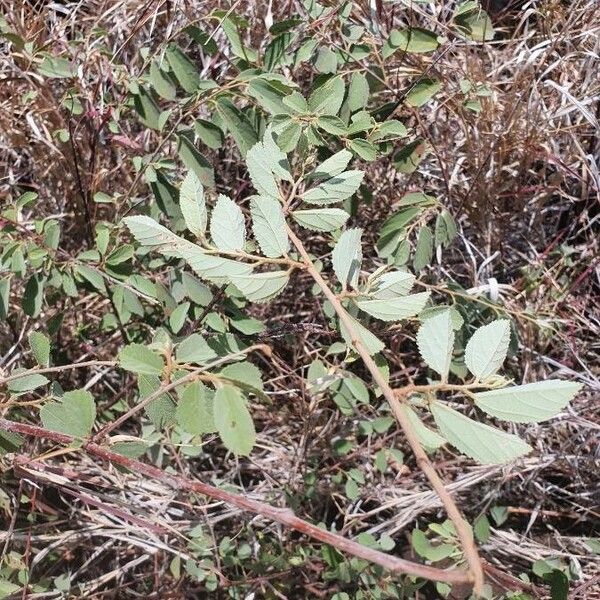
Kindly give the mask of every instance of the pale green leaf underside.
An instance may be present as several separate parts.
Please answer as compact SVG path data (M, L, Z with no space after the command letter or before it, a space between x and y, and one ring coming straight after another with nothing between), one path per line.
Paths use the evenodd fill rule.
M334 271L338 279L344 288L349 285L355 288L358 286L358 279L360 272L362 261L362 252L361 241L362 229L358 228L353 228L343 232L335 246L332 253L332 262Z
M357 300L356 304L360 309L374 317L386 321L396 321L408 318L416 315L423 309L430 295L429 291L385 300L374 299L372 300Z
M451 312L447 309L427 319L421 326L417 335L417 343L421 356L428 366L439 374L444 380L447 378L451 361L455 335L452 325Z
M485 381L496 373L506 358L510 341L510 322L505 319L494 321L477 329L468 342L465 351L465 363L469 370L478 380Z
M445 444L446 440L435 431L426 426L421 420L415 411L410 406L403 405L401 409L410 421L414 431L423 447L428 451L433 451Z
M475 395L475 404L489 415L505 421L527 423L540 422L551 418L564 409L582 387L579 383L557 380L548 380L517 386L477 393Z
M311 175L314 178L329 178L337 176L344 171L352 157L352 153L345 149L336 153L319 165L315 169Z
M213 398L209 397L209 390L200 382L193 382L185 388L181 398L177 405L176 412L176 421L185 431L194 435L199 435L216 432L213 416Z
M338 202L347 199L358 190L365 174L362 171L352 170L343 172L325 181L318 186L307 191L302 196L304 201L313 204L328 204Z
M403 296L409 293L413 286L415 281L415 275L406 271L392 271L383 274L374 281L368 293L373 297L380 300L396 298L398 296Z
M214 244L220 250L233 252L242 250L245 243L246 235L244 217L240 208L229 198L223 195L220 195L212 213L210 225L211 236Z
M230 277L231 281L242 293L247 298L251 301L258 302L263 302L272 298L279 294L285 287L289 280L289 275L287 271L272 271L261 273L254 273L247 275Z
M253 421L247 407L246 402L237 388L229 385L224 385L218 389L215 395L213 413L215 426L225 447L236 454L246 456L250 454L255 443L256 435Z
M287 234L285 218L282 207L279 201L268 197L256 197L251 199L250 208L253 226L253 232L263 254L268 257L275 258L285 255L289 250L289 239Z
M349 214L344 210L337 208L326 208L322 209L315 209L299 210L292 212L292 217L302 226L312 231L329 232L333 231L342 227L349 218Z
M197 275L209 281L220 284L226 282L235 276L243 276L252 272L251 265L231 259L206 254L197 246L192 245L180 252L180 256L187 262Z
M85 437L90 434L96 415L96 408L94 398L90 392L83 390L75 390L65 393L60 401L52 401L45 404L40 411L40 417L44 426L49 430L66 434L78 437Z
M157 375L161 375L164 365L163 358L147 347L141 344L133 343L121 349L118 356L120 365L124 369L138 374Z
M472 420L458 412L438 402L433 402L431 406L431 412L442 435L458 450L469 457L483 464L501 464L509 462L527 454L531 451L531 447L517 436L509 434L489 426Z
M181 210L187 227L195 236L200 237L205 233L207 225L207 211L204 196L204 190L201 182L193 171L189 171L181 184L179 197Z

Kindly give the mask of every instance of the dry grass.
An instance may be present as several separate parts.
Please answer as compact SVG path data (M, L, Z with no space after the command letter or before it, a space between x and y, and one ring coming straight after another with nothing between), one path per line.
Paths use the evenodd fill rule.
M432 151L414 175L400 175L386 159L366 168L374 199L356 221L370 225L381 222L405 192L421 188L442 200L460 223L460 238L426 274L425 282L455 281L463 291L439 287L439 299L454 293L475 313L500 296L504 309L518 322L520 354L510 367L512 376L528 381L551 374L585 383L585 393L554 422L519 428L536 452L517 467L475 467L449 451L436 455L437 465L471 519L495 505L509 506L509 521L495 529L483 549L485 559L508 573L528 572L536 559L561 557L580 571L578 598L600 598L600 559L588 551L581 538L599 535L600 399L599 238L600 11L595 0L513 2L510 9L496 10L497 40L486 44L457 43L436 59L401 60L391 65L387 91L381 91L381 102L399 97L414 71L428 68L445 82L444 98L419 111L401 107L398 116L432 144ZM128 205L83 205L98 190L144 200L150 191L137 183L130 157L153 152L161 140L128 117L120 120L121 134L115 137L100 127L105 109L126 102L120 73L138 74L144 66L138 50L145 45L154 50L183 25L217 8L232 8L225 0L205 3L95 0L87 2L0 2L5 17L21 36L59 51L77 37L77 62L83 66L79 92L85 100L84 115L70 120L62 105L65 87L39 81L25 57L12 57L5 41L0 44L0 199L31 189L40 193L34 212L63 222L62 251L73 255L89 246L90 222L118 220ZM276 526L198 497L184 497L155 483L129 476L76 453L44 454L49 448L31 443L26 451L47 458L57 469L37 479L13 476L8 458L1 458L2 511L7 527L0 540L5 552L18 552L36 580L70 572L77 598L168 598L209 597L204 587L175 576L170 568L173 558L189 559L189 528L202 522L210 555L225 534L261 543L266 554L292 556L299 541ZM291 502L298 514L335 525L348 536L363 532L393 535L400 553L411 553L406 534L416 525L442 518L439 502L410 458L384 476L372 469L372 457L382 444L404 448L402 437L392 431L375 439L356 434L359 421L383 414L376 406L362 406L359 413L345 418L327 396L311 396L303 378L309 357L316 357L328 331L327 320L315 307L302 276L292 291L256 314L272 324L290 321L319 324L323 329L272 340L274 360L264 366L272 405L252 407L259 432L257 448L248 461L235 461L210 440L198 459L166 442L154 459L187 475L241 486L246 494L274 503ZM119 332L104 334L99 323L111 304L93 294L48 305L45 319L64 313L60 360L112 359L121 342ZM262 598L330 597L339 584L320 578L326 567L315 552L301 569L275 563L259 573L248 569L246 591ZM91 381L105 403L132 395L133 384L107 368L62 376L65 389ZM419 364L410 329L381 331L393 351L389 359L398 378L414 377ZM12 368L23 356L30 319L0 323L0 368ZM213 155L221 191L245 196L232 145ZM428 5L416 4L409 10L385 3L379 26L385 30L404 19L435 25L440 16L428 13ZM257 48L264 38L268 3L236 2L234 10L252 21L252 42ZM492 92L476 115L463 107L458 84L463 77L488 85ZM359 466L367 478L362 498L350 503L334 475ZM216 553L217 597L225 597L245 571L231 569ZM232 70L226 55L201 63L202 75L225 79ZM271 3L275 22L301 10L292 2ZM325 24L314 26L314 36L334 44L337 35ZM350 438L355 448L345 456L334 454L333 441ZM354 18L366 24L371 18L366 2L356 2ZM59 142L52 131L71 130L73 144ZM45 592L26 597L60 597L59 593ZM26 523L27 510L36 515L34 524ZM214 38L222 46L221 31Z

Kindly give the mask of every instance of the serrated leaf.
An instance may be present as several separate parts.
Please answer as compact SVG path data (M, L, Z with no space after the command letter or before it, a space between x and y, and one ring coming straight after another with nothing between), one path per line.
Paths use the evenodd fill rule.
M176 88L168 74L161 69L156 61L151 62L149 73L150 82L157 93L163 98L167 100L175 100L176 96Z
M510 322L505 319L494 321L477 329L468 342L465 349L465 363L470 372L479 380L484 381L488 379L498 371L507 356L510 340Z
M430 295L430 292L422 292L417 294L382 300L378 299L366 300L357 300L355 303L360 309L377 318L386 321L396 321L408 318L416 315L423 309Z
M179 197L180 208L184 218L187 227L196 237L202 238L206 230L208 218L204 195L204 189L202 184L197 176L193 171L189 171L182 183L180 188Z
M12 393L16 393L18 394L27 392L47 384L49 381L46 377L40 374L32 374L30 375L25 375L9 382L8 385L8 390ZM15 371L10 375L18 375L17 371Z
M343 172L325 181L318 186L307 191L302 196L304 201L313 204L328 204L338 202L349 197L357 191L361 184L364 176L363 171L354 170Z
M169 317L169 324L172 331L176 334L180 331L185 323L190 306L190 302L186 302L181 304L175 308Z
M308 99L308 103L310 111L317 114L336 115L340 108L344 98L345 90L344 80L340 76L336 76L329 79L313 91Z
M120 365L123 369L139 374L155 375L160 376L164 367L164 362L163 358L142 344L134 343L124 347L120 351L118 356Z
M224 137L221 129L213 123L204 119L196 119L194 123L194 129L196 134L205 145L212 149L218 149L222 146Z
M40 417L45 428L54 431L78 437L85 437L89 435L92 429L96 414L96 408L94 398L90 392L83 390L73 390L65 393L59 402L52 401L47 403L40 409Z
M366 76L360 72L355 72L352 76L348 91L348 97L347 101L350 112L354 112L358 110L362 110L367 104L369 95L369 87Z
M216 352L210 347L205 339L200 334L196 333L187 337L178 343L176 350L176 361L179 363L190 363L205 364L218 357Z
M328 232L341 228L349 218L349 214L344 210L336 208L325 208L323 209L316 209L298 210L291 213L294 220L302 226L313 231Z
M262 142L258 142L247 152L246 159L247 168L254 187L260 195L276 199L279 198L279 191L277 183L271 167L273 158L266 150Z
M32 353L38 365L45 367L49 366L50 350L50 342L47 336L38 331L34 331L29 334L28 339Z
M232 364L225 367L219 374L219 376L226 378L240 387L250 389L248 391L263 392L264 388L260 369L255 365L246 361Z
M371 355L377 354L382 351L385 347L384 343L380 340L357 320L350 316L349 317L352 322L354 331L356 333L356 337L350 332L343 322L340 321L340 332L347 345L354 350L356 349L354 342L356 338Z
M362 139L354 139L349 141L349 146L352 151L358 156L364 160L369 162L375 160L377 157L377 147L369 141Z
M165 55L168 62L180 86L188 93L193 93L200 87L200 79L198 69L182 51L177 45L170 44L167 49Z
M199 247L191 246L181 250L179 254L189 265L197 275L206 280L214 283L221 284L228 282L233 276L243 276L252 272L252 266L247 263L212 255L206 255Z
M200 382L193 382L186 387L176 408L176 420L179 426L185 431L194 435L200 435L216 432L213 415L214 407L214 402L213 398L209 396L209 390Z
M219 99L217 106L217 111L236 142L242 156L245 157L247 153L258 141L258 137L255 128L246 116L228 99Z
M419 231L413 261L413 269L418 272L430 263L433 256L433 235L430 228L427 226L423 226Z
M160 430L174 422L176 408L171 396L167 393L161 393L147 404L144 410L146 414L156 429ZM140 399L144 399L158 391L161 386L161 380L155 375L141 374L138 378L138 387L140 394Z
M400 410L402 410L411 423L413 429L421 444L427 451L431 452L444 445L446 441L441 435L428 427L423 423L415 411L409 406L403 405Z
M337 176L344 171L352 157L352 153L344 149L334 154L318 166L315 169L311 175L312 178L329 178Z
M289 273L286 271L271 271L260 273L252 273L248 275L234 276L230 278L232 282L248 300L255 302L264 302L276 296L282 292L289 280Z
M413 287L415 280L415 276L411 273L407 271L391 271L383 274L377 278L372 282L368 294L374 298L382 300L393 299L399 296L407 295Z
M410 90L406 96L405 103L414 107L420 107L427 103L433 96L439 92L442 87L441 81L434 79L429 79L425 78L418 81Z
M527 454L532 450L530 446L518 437L481 423L477 422L438 402L434 402L430 406L435 421L442 434L452 446L469 457L483 464L501 464L512 461Z
M210 231L213 242L218 249L224 251L238 251L243 249L246 237L245 223L243 214L240 208L229 198L223 195L219 195L218 201L213 210L210 225Z
M387 58L397 51L413 53L428 53L437 49L439 42L435 33L426 29L418 28L407 28L402 30L393 29L383 49L383 57Z
M177 151L183 163L188 169L193 171L202 184L204 186L211 189L215 187L214 170L212 166L208 161L196 148L192 141L185 135L176 136L178 141Z
M253 228L253 232L263 254L268 257L275 258L285 255L289 250L290 245L288 235L286 229L286 222L282 207L279 201L268 197L255 197L251 199L250 206Z
M420 327L417 336L417 343L421 356L428 366L439 374L444 382L447 379L451 362L455 336L452 324L451 311L447 309L427 319Z
M489 415L505 421L525 423L541 422L550 419L564 409L582 387L579 383L557 380L548 380L533 383L482 392L474 394L476 405Z
M214 423L221 439L226 448L236 454L246 456L250 454L255 443L256 435L253 421L247 407L246 402L238 389L229 385L225 385L217 389L214 400Z
M161 114L160 109L155 99L154 94L146 90L143 86L139 86L139 93L134 95L134 107L139 116L142 123L147 127L157 130L161 130L160 116Z
M345 290L346 286L358 287L358 282L362 261L362 250L361 243L362 229L358 228L354 228L343 232L335 246L332 253L332 261L334 272Z
M143 246L152 246L161 252L171 254L178 256L180 251L186 248L196 248L196 246L167 229L148 216L139 215L137 216L125 217L123 221L137 241Z

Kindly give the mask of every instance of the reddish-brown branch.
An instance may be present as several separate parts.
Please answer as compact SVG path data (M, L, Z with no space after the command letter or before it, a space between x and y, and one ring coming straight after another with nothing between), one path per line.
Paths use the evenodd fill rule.
M480 558L470 529L467 523L463 518L458 508L420 443L401 401L383 376L374 360L359 338L353 321L339 299L329 286L315 266L301 241L287 224L287 232L293 244L304 261L308 272L320 288L325 296L331 303L341 322L346 328L352 339L352 343L370 373L373 380L382 391L415 456L417 464L424 473L443 504L450 519L454 525L468 563L475 595L481 595L483 590L484 575Z
M113 452L107 448L90 441L83 444L82 449L92 455L126 468L135 474L153 478L177 490L199 493L252 513L282 524L311 538L332 546L340 551L357 557L385 568L394 573L406 574L451 584L471 582L471 574L461 569L445 570L417 563L383 553L316 526L296 516L290 509L277 507L195 480L167 473L155 467ZM0 418L0 430L8 431L28 436L50 440L62 444L70 444L75 440L72 436L47 430L41 427L15 422Z

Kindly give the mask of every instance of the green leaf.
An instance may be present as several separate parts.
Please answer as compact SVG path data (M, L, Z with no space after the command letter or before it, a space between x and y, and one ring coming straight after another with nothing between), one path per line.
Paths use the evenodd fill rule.
M355 111L364 109L368 101L369 95L369 87L366 76L360 72L355 72L352 76L348 91L348 107L351 113L355 112Z
M191 94L199 88L200 84L200 77L197 68L181 50L178 46L171 44L167 47L165 55L168 62L177 80L184 91Z
M253 125L243 113L228 99L223 98L218 100L217 111L234 139L240 150L242 157L245 157L247 152L258 142L258 137Z
M50 342L47 336L38 331L34 331L29 334L28 339L30 347L38 365L45 367L49 366L50 350Z
M6 319L8 312L9 308L10 288L11 280L10 276L0 279L0 319Z
M134 247L130 244L125 244L118 247L109 254L106 258L106 262L108 265L115 266L126 262L132 258L134 254Z
M160 119L161 112L153 93L146 90L143 86L139 86L139 93L133 96L134 103L134 107L139 116L142 123L147 127L157 130L162 129Z
M8 383L8 390L12 393L16 393L18 394L27 392L47 384L49 380L41 374L33 374L31 375L25 375ZM18 375L17 371L13 371L12 375Z
M413 267L416 272L420 271L431 262L433 255L433 235L430 228L427 226L423 226L419 231L413 261Z
M433 79L421 79L409 91L405 99L405 103L414 107L420 107L427 103L433 96L439 92L442 87L442 85L440 81Z
M362 250L361 243L362 229L358 228L353 228L343 232L335 246L332 253L332 262L334 271L343 288L350 286L356 289L358 286L358 282L362 261Z
M253 392L263 392L264 388L261 376L261 370L255 365L246 361L228 365L218 375L227 379L234 383L239 387L246 389Z
M175 405L171 397L168 393L162 393L146 405L145 412L148 417L156 429L159 430L173 423L175 418ZM161 380L155 375L139 375L138 380L138 386L140 394L140 399L144 399L158 391L161 386Z
M38 72L48 78L71 78L75 77L75 69L71 62L65 58L57 56L46 55L40 64L37 68Z
M169 319L169 324L172 331L176 334L180 331L185 323L188 313L190 306L190 302L186 302L181 304L170 314Z
M366 161L374 161L377 157L377 147L373 144L366 140L362 139L354 139L349 141L349 148L357 155L361 158Z
M350 348L355 349L354 340L357 339L368 352L372 355L376 354L382 351L385 347L384 343L380 340L372 333L355 319L350 316L349 317L352 322L354 332L356 333L356 337L349 331L344 323L340 321L340 329L342 336L346 343Z
M40 314L42 307L44 295L44 279L39 275L32 275L28 280L23 293L22 302L22 306L25 314L31 317L36 317Z
M362 171L354 170L343 172L325 181L318 186L307 191L302 196L304 201L313 204L331 204L348 198L358 190L365 174Z
M223 195L219 195L218 201L213 210L210 225L210 231L213 242L218 249L224 251L239 251L243 249L246 237L245 223L243 214L240 208L229 198Z
M532 450L530 446L518 437L481 423L472 420L458 412L438 402L433 402L430 407L436 423L442 434L450 444L467 456L483 464L501 464L512 461L527 454Z
M406 174L410 174L416 171L421 161L428 151L428 146L422 139L418 139L403 147L394 155L393 160L395 168L401 173Z
M319 114L336 115L340 108L344 98L345 90L344 80L338 75L327 80L313 91L308 100L309 109L313 113Z
M126 346L120 350L118 355L120 366L125 370L139 374L156 375L161 376L164 366L164 362L163 358L142 344L135 343Z
M415 411L410 406L404 405L400 408L409 420L416 435L424 449L431 452L442 446L446 443L446 440L435 431L427 427L421 420Z
M261 195L279 199L280 195L277 183L280 178L291 182L291 177L287 160L287 156L282 152L275 142L272 137L271 131L267 131L262 142L255 144L248 152L246 156L246 161L251 180L255 188Z
M176 88L168 74L161 69L156 61L152 61L149 72L150 82L158 94L163 98L167 100L176 100Z
M510 322L505 319L494 321L477 329L466 345L465 352L465 363L470 372L480 381L485 381L497 372L506 358L510 341Z
M336 153L327 159L317 167L315 169L311 175L312 178L327 178L334 177L342 173L347 166L352 156L351 152L345 149Z
M255 197L251 199L250 206L253 228L253 232L263 254L268 257L275 258L282 256L288 253L290 245L288 235L286 229L286 222L282 207L279 201L268 197Z
M338 136L343 136L347 134L347 127L345 123L339 117L331 115L325 115L318 117L317 122L318 127L328 133Z
M245 400L237 388L229 385L225 385L217 389L214 400L214 423L221 439L226 448L236 454L246 456L250 454L255 443L256 437L254 425Z
M456 546L449 544L445 544L433 545L422 531L418 529L414 529L411 538L412 545L416 553L420 556L431 562L437 562L447 558L456 552Z
M201 183L206 187L211 189L215 187L214 172L212 165L208 161L196 148L191 140L185 135L176 136L178 141L177 149L179 156L186 167L194 172Z
M397 51L413 53L428 53L437 49L439 45L438 37L434 32L420 28L407 28L402 30L393 29L383 49L383 57L387 58Z
M205 339L200 334L196 333L187 337L177 345L176 354L176 361L179 363L190 363L205 364L217 358L216 352L210 347Z
M178 236L148 216L140 215L137 216L125 217L123 221L137 241L143 246L151 246L163 253L173 254L178 256L180 251L184 249L191 249L196 248L200 251L202 251L193 244Z
M194 123L194 129L196 134L205 145L212 149L218 149L222 146L224 137L222 131L218 126L211 122L203 119L197 119Z
M187 262L197 275L204 279L214 283L220 284L227 283L233 276L244 276L252 273L252 265L245 263L239 261L206 254L199 248L194 246L183 249L180 253L181 257Z
M455 336L452 324L451 311L447 309L427 319L421 326L417 335L417 343L421 356L428 366L439 374L444 382L447 379L451 362Z
M44 427L50 430L78 437L87 437L91 432L96 415L96 407L94 399L90 392L83 390L73 390L65 393L59 402L50 401L41 408L40 415Z
M264 302L276 296L282 292L289 280L289 273L286 271L268 271L270 272L252 273L247 275L233 276L230 278L232 282L248 300L255 302Z
M204 190L201 182L193 171L189 171L181 184L179 197L180 207L182 213L187 227L196 237L200 238L204 235L207 225L207 211L204 196Z
M377 318L386 321L397 321L411 317L419 313L424 307L430 295L430 292L423 292L406 296L382 300L378 299L366 300L357 300L356 304L360 309Z
M475 394L475 404L489 415L505 421L525 423L541 422L550 419L564 409L582 387L579 383L557 380L543 381L500 389L481 392Z
M477 4L474 10L461 11L455 16L454 21L461 32L473 40L478 41L489 41L493 39L495 35L493 24L488 14Z
M328 232L336 230L342 227L349 218L349 214L343 210L338 208L326 208L322 209L316 209L298 210L291 213L294 220L302 226L313 231Z
M186 387L176 408L176 420L179 426L185 431L194 435L201 435L215 432L216 429L213 416L214 406L214 399L209 396L209 390L200 382L193 382Z
M409 293L413 286L415 281L415 276L407 271L392 271L382 274L370 283L369 295L380 300L393 299L399 296L404 296Z
M328 73L335 74L337 70L337 56L334 51L327 47L322 47L318 50L314 65L315 69L320 73Z

